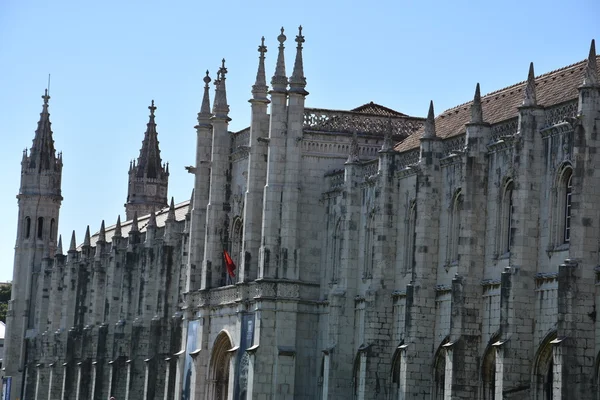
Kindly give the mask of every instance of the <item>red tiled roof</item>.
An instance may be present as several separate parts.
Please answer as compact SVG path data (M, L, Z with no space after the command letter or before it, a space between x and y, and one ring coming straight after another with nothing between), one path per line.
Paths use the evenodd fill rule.
M546 107L563 103L578 98L578 87L583 83L583 75L587 60L579 62L539 76L535 78L536 86L536 96L538 105ZM518 108L522 103L526 81L524 81L488 94L482 97L483 121L493 124L501 122L518 116ZM435 118L437 136L444 139L465 133L465 124L470 121L470 109L472 101L447 110L442 113ZM423 128L415 132L403 141L396 145L395 150L401 152L419 147ZM596 60L600 60L599 55Z
M396 117L407 116L407 115L386 107L375 103L371 101L370 103L366 103L349 111L369 114L385 116Z

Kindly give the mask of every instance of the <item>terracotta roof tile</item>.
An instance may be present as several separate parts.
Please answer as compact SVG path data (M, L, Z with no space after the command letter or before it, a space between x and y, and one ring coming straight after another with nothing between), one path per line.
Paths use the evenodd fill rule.
M397 117L402 116L407 116L407 115L386 107L378 104L371 101L370 103L366 103L349 111L376 115Z
M538 105L546 107L563 103L578 98L578 87L583 83L583 75L587 60L582 61L536 77L536 92ZM484 121L493 124L501 122L518 116L518 108L522 103L526 81L516 84L488 94L482 97L482 104ZM470 109L472 101L447 110L436 117L436 131L438 137L445 139L465 133L465 124L470 121ZM423 128L415 132L403 141L396 145L395 150L401 152L419 147ZM596 58L600 61L600 55Z

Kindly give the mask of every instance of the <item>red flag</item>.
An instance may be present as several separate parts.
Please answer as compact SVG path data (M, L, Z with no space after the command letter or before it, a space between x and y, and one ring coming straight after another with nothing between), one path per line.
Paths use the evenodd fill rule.
M231 277L235 277L234 270L236 269L236 265L235 264L226 250L224 250L224 256L228 275Z

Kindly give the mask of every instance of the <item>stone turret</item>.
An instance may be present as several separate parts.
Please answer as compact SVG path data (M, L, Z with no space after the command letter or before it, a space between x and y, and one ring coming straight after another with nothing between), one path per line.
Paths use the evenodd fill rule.
M156 109L153 99L151 105L149 106L150 112L149 120L138 159L130 164L127 201L125 205L126 211L126 216L127 220L133 219L133 214L137 211L138 215L146 215L153 209L160 209L167 206L167 199L168 179L169 175L168 164L162 164L155 120L155 111Z
M6 350L4 357L5 375L13 377L13 387L21 389L21 381L27 361L27 354L25 350L25 333L33 334L46 328L45 319L43 325L36 317L36 313L39 318L45 317L38 312L41 306L38 295L44 288L43 277L40 273L42 266L42 259L53 257L56 251L59 213L62 200L61 192L62 158L61 154L56 154L48 109L50 96L46 90L43 96L43 107L29 154L25 150L21 164L21 180L19 194L17 195L19 211L13 275L12 297L7 317Z

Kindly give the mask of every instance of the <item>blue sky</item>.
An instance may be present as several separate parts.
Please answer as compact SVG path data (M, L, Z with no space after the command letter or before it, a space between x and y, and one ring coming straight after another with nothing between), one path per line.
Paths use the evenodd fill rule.
M41 1L1 0L0 5L0 166L4 180L0 194L0 207L4 215L0 230L0 281L11 280L17 221L17 200L22 150L31 145L42 104L41 96L51 73L50 109L56 149L63 152L63 198L58 232L68 239L73 228L81 242L87 224L96 232L103 218L109 226L124 212L129 161L137 158L148 118L148 106L153 98L157 106L156 117L163 160L170 163L169 195L177 202L188 200L194 182L183 167L194 163L196 115L200 107L204 72L209 69L213 78L223 56L227 60L231 131L248 126L250 90L255 78L260 37L264 35L268 49L266 64L268 80L274 71L278 30L286 26L288 74L292 67L297 26L303 24L305 38L304 63L308 91L307 106L346 110L372 101L411 115L426 116L429 100L433 98L437 113L471 99L477 81L485 94L525 79L531 60L538 75L586 58L591 38L600 39L600 4L597 0L547 1L303 1L245 1L213 2L191 1Z

